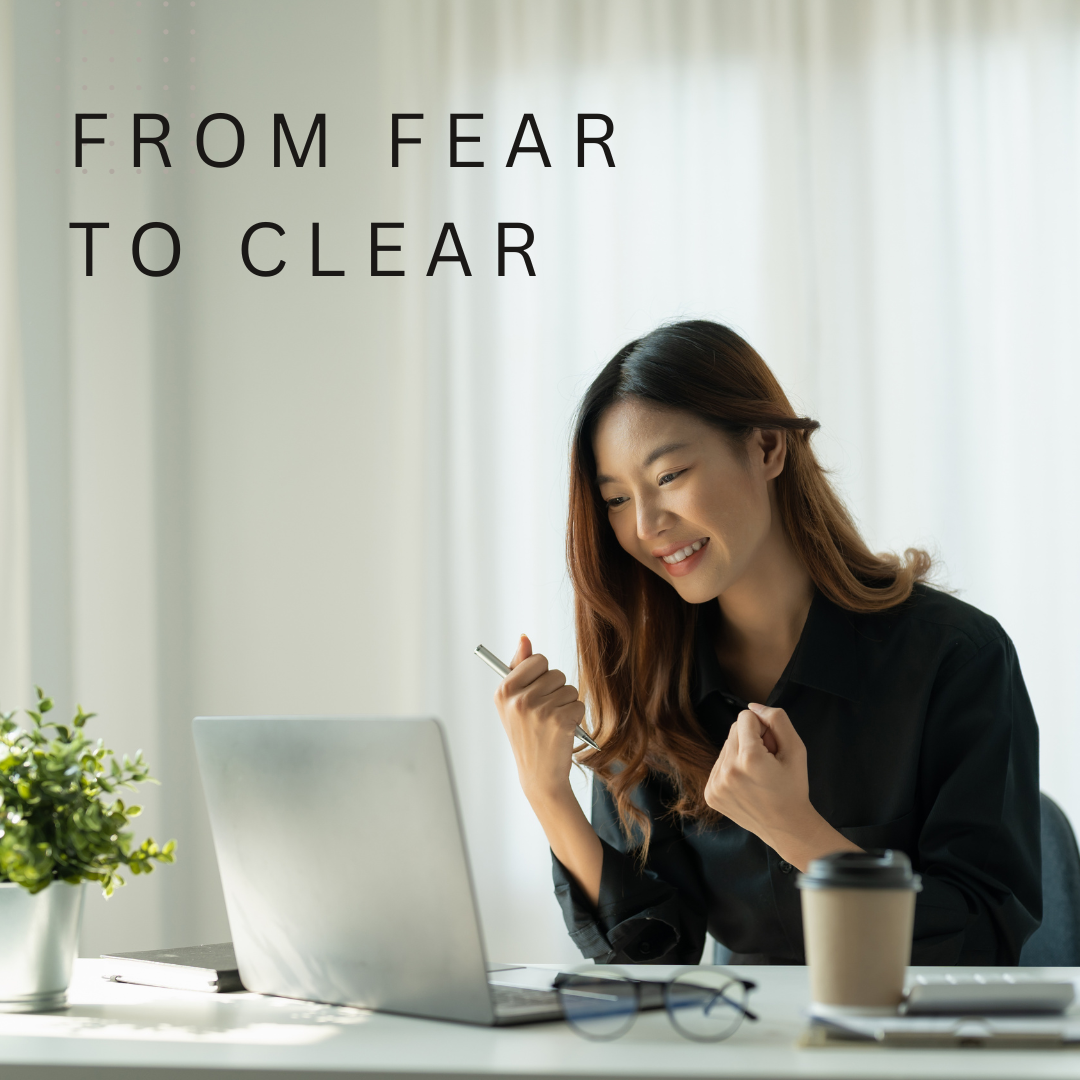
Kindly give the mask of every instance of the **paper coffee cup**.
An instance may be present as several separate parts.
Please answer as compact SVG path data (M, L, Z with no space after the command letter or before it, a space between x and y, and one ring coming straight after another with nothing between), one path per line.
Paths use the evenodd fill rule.
M906 969L910 960L916 893L922 888L919 876L912 873L910 861L903 852L890 850L840 852L812 861L807 873L799 875L806 957L809 970L813 1014L872 1015L894 1013L902 999Z

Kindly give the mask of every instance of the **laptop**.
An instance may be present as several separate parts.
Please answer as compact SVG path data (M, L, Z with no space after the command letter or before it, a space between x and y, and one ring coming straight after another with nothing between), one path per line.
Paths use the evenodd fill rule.
M510 1025L563 1018L556 991L490 983L488 975L506 966L486 964L480 924L443 729L436 719L253 717L196 717L193 731L240 978L248 991L480 1025Z

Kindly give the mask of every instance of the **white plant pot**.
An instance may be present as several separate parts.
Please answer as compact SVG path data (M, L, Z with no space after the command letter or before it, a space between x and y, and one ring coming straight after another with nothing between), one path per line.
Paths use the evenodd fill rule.
M64 1005L74 960L77 954L85 884L73 885L54 880L48 887L33 895L23 887L9 882L0 883L0 1012L23 1012L54 1009Z

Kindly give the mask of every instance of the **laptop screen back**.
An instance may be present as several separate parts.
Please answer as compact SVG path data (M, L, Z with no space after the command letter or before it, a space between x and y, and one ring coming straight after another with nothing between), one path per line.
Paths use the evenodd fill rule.
M492 1017L478 918L441 725L433 719L262 717L199 717L193 722L195 741L239 970L245 986L252 991L438 1018L490 1024Z

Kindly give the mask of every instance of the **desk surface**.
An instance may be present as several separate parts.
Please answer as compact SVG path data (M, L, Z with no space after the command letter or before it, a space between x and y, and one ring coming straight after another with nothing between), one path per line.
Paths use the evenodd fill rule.
M641 1015L629 1033L614 1043L587 1043L561 1023L493 1029L415 1019L250 994L215 995L120 985L104 981L102 961L78 961L66 1010L50 1014L0 1014L0 1076L5 1080L88 1080L127 1067L178 1080L191 1068L211 1070L200 1077L239 1080L244 1073L273 1073L275 1080L332 1073L395 1077L472 1076L517 1078L574 1077L659 1077L850 1078L867 1076L923 1079L1080 1077L1080 1050L890 1049L867 1047L801 1049L794 1044L804 1028L807 985L805 968L758 967L738 969L760 984L752 999L761 1021L744 1024L726 1043L698 1044L680 1038L662 1011ZM1052 969L1057 976L1080 978L1080 969Z

